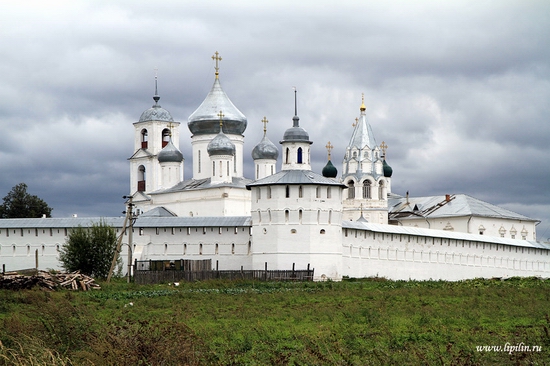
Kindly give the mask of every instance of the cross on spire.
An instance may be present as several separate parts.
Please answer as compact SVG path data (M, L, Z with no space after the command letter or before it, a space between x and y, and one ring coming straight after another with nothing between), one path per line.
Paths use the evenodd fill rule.
M383 141L380 146L380 147L382 150L384 158L386 157L386 151L388 147L385 143L384 141Z
M366 110L366 107L364 103L364 93L362 93L362 103L360 107L360 111L363 112L367 111Z
M221 110L220 111L217 115L219 116L220 120L220 129L222 128L223 124L223 119L224 115Z
M331 152L334 147L329 140L326 146L325 146L327 150L328 154L328 160L331 160Z
M264 117L261 121L264 125L264 137L266 133L266 127L268 122L269 122L266 118L266 116L264 116Z
M218 78L219 74L219 61L223 60L222 59L219 55L218 50L217 52L216 50L215 55L212 56L212 59L215 60L216 64L215 69L215 73L216 79Z
M355 127L358 123L358 119L356 116L355 121L356 122L352 123L352 127Z

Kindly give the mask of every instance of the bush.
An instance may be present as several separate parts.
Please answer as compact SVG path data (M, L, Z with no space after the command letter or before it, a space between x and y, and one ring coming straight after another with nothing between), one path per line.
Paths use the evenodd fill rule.
M60 261L64 269L71 272L79 270L84 274L98 278L107 278L114 254L116 250L117 240L115 229L101 220L99 223L94 223L91 228L86 228L79 226L71 231L65 243L60 250ZM118 261L120 265L120 257Z

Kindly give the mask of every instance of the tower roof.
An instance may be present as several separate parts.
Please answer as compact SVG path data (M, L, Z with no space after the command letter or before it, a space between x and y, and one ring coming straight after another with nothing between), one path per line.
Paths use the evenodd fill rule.
M158 154L157 158L160 163L167 162L177 162L179 163L183 161L183 155L175 146L172 142L171 137L169 141L167 144Z
M247 119L234 105L223 90L218 77L219 73L218 61L221 60L216 51L216 58L212 58L216 60L216 77L212 88L202 103L190 116L188 122L188 127L193 135L216 134L219 130L219 120L217 113L222 109L224 113L224 124L223 129L226 134L242 135L247 127Z
M348 147L350 149L354 147L358 149L373 149L377 146L372 129L366 118L366 108L363 101L360 110L361 114L355 125L355 128L351 137Z
M173 118L169 112L158 104L160 97L158 94L157 82L157 78L155 75L155 93L153 97L155 104L150 108L146 110L142 113L140 117L139 122L152 121L159 121L174 122Z
M309 139L309 135L306 130L299 126L299 118L297 114L297 105L296 88L295 91L295 114L293 118L293 126L285 131L282 142L280 141L281 144L285 142L306 142L313 144Z
M269 140L264 133L262 140L256 145L252 151L252 157L254 160L261 159L268 159L277 160L279 155L279 151L274 143Z
M220 155L235 155L235 146L228 137L224 134L223 129L223 119L224 115L221 111L217 114L219 118L219 131L218 135L213 138L209 143L207 147L207 151L209 156Z
M268 121L265 116L262 121L264 124L264 134L262 140L256 145L252 151L252 156L254 160L261 159L266 159L277 160L278 156L279 156L279 152L277 148L269 139L266 134L266 128Z

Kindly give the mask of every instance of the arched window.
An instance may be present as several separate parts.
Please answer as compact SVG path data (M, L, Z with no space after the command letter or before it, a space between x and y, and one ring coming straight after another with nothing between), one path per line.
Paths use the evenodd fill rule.
M285 159L285 163L288 164L289 162L289 158L290 154L289 154L290 152L288 147L286 150Z
M285 222L288 222L289 220L289 210L285 210ZM14 247L15 249L15 246Z
M215 172L215 163L213 160L212 165L213 163L212 168L213 168L212 172L212 176L214 177L216 173Z
M148 132L146 129L142 129L141 132L141 147L145 149L148 147Z
M303 196L303 190L301 185L300 184L298 192L299 194L299 198L302 198Z
M331 187L327 187L327 198L331 198Z
M350 180L349 182L348 180L348 199L352 199L355 198L355 192L354 181Z
M298 164L302 164L303 154L302 148L300 148L302 147L298 148L297 153L297 162Z
M164 129L162 132L162 147L165 147L168 143L170 139L170 130L168 129Z
M138 168L138 185L137 190L141 192L146 190L146 171L144 166L142 165L141 164Z
M379 198L380 200L384 200L385 199L384 194L384 181L381 180L379 183L379 194L378 192Z
M287 185L285 189L285 197L288 198L290 197L290 189L288 185Z
M369 180L365 180L363 183L363 198L370 199L371 197L371 183Z

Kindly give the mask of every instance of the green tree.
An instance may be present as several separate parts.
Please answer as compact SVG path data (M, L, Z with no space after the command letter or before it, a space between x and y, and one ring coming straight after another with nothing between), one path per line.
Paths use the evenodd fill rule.
M111 226L107 225L103 220L98 223L94 223L91 228L87 228L80 226L72 229L60 251L60 260L64 269L71 272L79 270L84 274L92 276L96 278L106 278L109 272L112 260L116 250L117 238L115 229ZM121 261L119 257L119 266Z
M46 217L51 217L52 208L50 208L46 202L35 195L32 195L27 192L27 185L24 183L20 183L15 186L12 189L3 199L3 203L0 207L0 218L39 218L46 214Z

